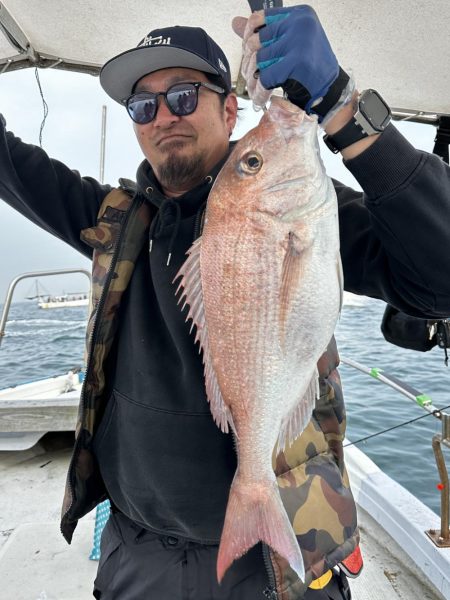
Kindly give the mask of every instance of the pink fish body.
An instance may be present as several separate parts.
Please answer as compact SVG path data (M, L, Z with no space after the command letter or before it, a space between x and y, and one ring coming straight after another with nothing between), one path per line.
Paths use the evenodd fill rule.
M292 568L304 579L304 564L296 538L281 500L272 466L272 454L275 447L281 450L297 438L310 420L318 389L317 362L332 337L341 306L342 286L336 195L332 183L326 175L320 157L317 138L317 121L287 101L275 97L258 125L238 142L220 173L208 199L203 234L190 249L188 258L179 273L184 300L189 304L189 316L196 326L204 361L206 391L215 422L226 433L230 424L235 434L238 459L238 467L231 487L218 556L217 573L219 582L231 563L261 540L288 560Z

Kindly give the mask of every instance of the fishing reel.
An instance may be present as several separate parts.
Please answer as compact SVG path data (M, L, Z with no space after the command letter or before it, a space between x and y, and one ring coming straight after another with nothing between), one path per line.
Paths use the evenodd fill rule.
M432 321L428 321L428 325L430 334L430 340L435 338L437 346L445 350L446 362L447 365L448 361L447 349L450 348L450 319L443 319L445 320Z
M388 342L403 348L424 352L428 351L437 346L445 351L445 363L448 367L448 353L447 351L450 347L450 317L447 319L438 319L428 320L410 316L387 304L382 320L381 327L382 334Z

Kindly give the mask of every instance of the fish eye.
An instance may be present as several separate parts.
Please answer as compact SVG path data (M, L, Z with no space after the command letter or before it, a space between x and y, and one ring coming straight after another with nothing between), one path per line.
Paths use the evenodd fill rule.
M251 174L255 174L259 172L263 165L263 158L258 152L254 151L250 151L243 156L240 163L241 170L245 173Z

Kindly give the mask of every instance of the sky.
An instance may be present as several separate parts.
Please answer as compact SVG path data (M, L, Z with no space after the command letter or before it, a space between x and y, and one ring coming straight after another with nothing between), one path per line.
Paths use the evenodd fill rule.
M43 93L48 106L48 114L43 132L42 144L47 153L83 175L99 179L102 106L107 106L105 173L104 182L115 185L120 177L134 179L137 167L143 158L133 132L131 121L124 108L113 101L103 92L96 77L62 71L39 69L39 75ZM27 272L68 268L90 268L89 261L76 251L28 221L0 200L0 305L4 300L10 281L18 275ZM43 106L34 69L25 69L0 75L0 110L7 122L7 129L13 132L25 142L39 145L39 133L43 115ZM415 147L431 152L435 135L435 127L405 122L395 124ZM63 277L51 277L40 280L50 293L76 292L88 290L88 279L82 275L68 275ZM339 155L333 155L322 143L321 152L328 174L357 189L358 184L344 166ZM255 113L249 102L240 101L242 110L233 138L239 138L259 120L261 113ZM33 284L31 279L18 283L13 301L24 300Z

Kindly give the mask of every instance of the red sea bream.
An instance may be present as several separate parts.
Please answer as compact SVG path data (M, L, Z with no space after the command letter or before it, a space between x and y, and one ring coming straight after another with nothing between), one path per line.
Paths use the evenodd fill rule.
M214 421L226 433L231 426L236 440L238 466L230 491L217 562L217 573L219 582L232 563L261 540L287 559L300 578L304 579L304 564L297 540L281 501L272 465L273 448L282 449L300 435L310 419L318 389L317 362L332 336L341 306L342 284L336 194L321 162L317 136L317 121L287 101L274 97L258 126L238 142L220 173L208 199L203 234L190 249L188 258L179 273L184 300L189 304L189 316L197 328L196 337L203 351L207 395Z

